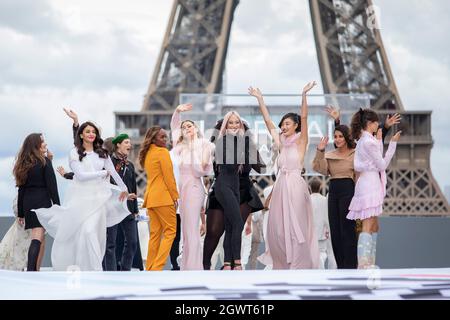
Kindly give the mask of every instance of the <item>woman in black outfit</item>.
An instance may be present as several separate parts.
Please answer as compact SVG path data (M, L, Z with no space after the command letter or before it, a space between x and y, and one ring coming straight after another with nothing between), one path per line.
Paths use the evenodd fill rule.
M33 210L41 208L48 208L55 204L60 204L55 174L51 162L45 155L47 152L47 146L41 133L34 133L27 136L17 157L13 172L16 181L16 185L19 187L18 196L18 221L21 225L25 224L25 229L32 229L32 237L28 253L27 271L36 271L39 269L38 262L38 258L44 254L44 247L40 247L44 240L45 231Z
M111 158L116 170L126 185L130 194L127 204L130 215L118 224L107 229L107 246L103 266L105 271L117 271L119 266L121 271L130 271L133 265L133 261L138 257L137 266L140 270L143 270L143 266L141 252L137 255L137 251L139 247L139 241L136 217L139 213L136 193L137 195L136 175L133 163L128 160L128 156L131 149L131 141L127 134L118 134L112 141L114 151L112 152Z
M208 197L206 231L203 256L203 265L205 270L211 270L211 258L224 231L231 228L232 236L225 234L224 245L224 270L234 269L241 270L240 259L241 236L244 224L251 213L262 210L263 205L249 175L252 168L259 172L266 166L262 162L256 147L252 140L248 126L241 121L237 113L230 113L225 116L225 120L219 120L215 128L218 134L212 136L210 141L216 144L216 155L214 165L215 182ZM233 129L239 127L243 133L233 135L229 134L221 135L220 133L227 125ZM234 216L235 230L227 222L231 209ZM231 202L234 207L229 207Z

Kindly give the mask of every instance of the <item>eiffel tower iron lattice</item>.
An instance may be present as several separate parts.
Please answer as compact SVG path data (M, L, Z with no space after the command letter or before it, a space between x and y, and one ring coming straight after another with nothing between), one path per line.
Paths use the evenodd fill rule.
M433 176L430 167L430 155L433 144L431 133L431 111L406 112L398 92L377 25L374 6L371 0L309 0L310 11L318 59L324 91L328 94L346 94L365 93L370 95L371 107L384 116L389 113L396 112L402 113L402 123L394 130L401 129L403 133L396 154L388 171L388 189L384 212L388 215L450 215L450 207ZM179 102L179 93L222 93L222 81L231 27L238 0L175 0L171 12L163 43L151 81L140 112L128 113L116 112L116 130L128 129L137 131L135 144L140 144L147 128L155 124L168 127L171 114ZM269 176L259 176L257 189L261 195L264 187L272 182ZM137 174L139 194L143 193L146 184L145 173L141 171ZM322 183L325 188L329 179L321 177ZM136 149L131 158L136 158ZM314 178L306 176L307 181Z

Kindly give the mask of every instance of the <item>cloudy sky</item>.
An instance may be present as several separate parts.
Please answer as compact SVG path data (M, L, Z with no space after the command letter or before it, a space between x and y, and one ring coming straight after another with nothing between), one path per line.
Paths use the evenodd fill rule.
M15 195L14 182L11 171L14 157L26 135L31 132L44 132L49 146L55 154L55 164L67 164L66 155L71 145L70 122L62 111L62 107L70 106L77 110L82 120L91 119L101 124L104 136L113 135L114 122L113 111L138 111L155 65L172 4L170 0L0 0L0 124L3 140L0 146L0 213L10 212L11 203ZM450 184L450 148L448 124L450 107L450 41L450 0L373 0L380 10L381 32L400 95L407 110L433 110L432 132L435 143L432 154L432 169L441 187ZM225 86L225 93L244 93L249 84L259 86L267 93L297 93L306 81L320 78L307 0L241 0L236 12L228 52ZM313 93L322 93L320 87Z

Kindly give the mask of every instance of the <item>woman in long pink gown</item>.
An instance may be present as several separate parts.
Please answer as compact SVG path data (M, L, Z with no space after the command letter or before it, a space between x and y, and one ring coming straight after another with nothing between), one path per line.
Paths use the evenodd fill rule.
M171 126L172 136L175 155L178 157L179 164L180 182L179 188L180 196L180 207L181 229L183 240L183 249L180 270L203 270L202 257L202 250L200 232L200 215L205 197L205 190L202 177L212 171L212 144L207 140L203 138L199 130L193 121L189 120L181 121L180 116L181 112L192 110L192 104L185 104L177 107L172 117Z
M249 94L257 98L266 126L274 140L276 146L280 151L277 161L278 171L276 181L273 188L270 204L267 232L267 250L260 260L267 263L273 262L273 269L317 269L319 265L319 254L318 241L315 235L311 200L307 184L301 175L308 143L307 108L306 93L312 89L317 83L311 81L303 88L302 99L301 116L294 113L288 113L282 119L279 125L282 132L280 136L271 119L260 90L249 87Z

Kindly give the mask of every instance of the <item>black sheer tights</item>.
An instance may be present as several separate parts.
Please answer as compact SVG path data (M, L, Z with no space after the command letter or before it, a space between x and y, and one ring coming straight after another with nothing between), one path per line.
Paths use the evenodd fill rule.
M211 258L219 242L219 241L225 230L224 221L224 214L222 209L208 209L207 213L206 224L206 233L204 242L203 255L203 266L205 270L210 270L211 266ZM240 210L242 219L245 223L248 217L252 210L248 203L240 204ZM224 261L227 262L233 262L231 261Z

